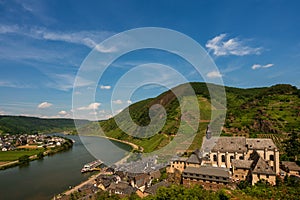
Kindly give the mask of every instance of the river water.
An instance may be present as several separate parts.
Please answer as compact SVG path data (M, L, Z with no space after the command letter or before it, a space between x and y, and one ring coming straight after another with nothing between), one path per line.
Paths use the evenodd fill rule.
M125 144L97 137L81 137L84 141L84 146L78 136L63 136L75 140L75 142L72 149L64 152L58 153L52 156L48 156L41 160L32 161L26 166L19 166L0 171L0 200L23 199L36 199L40 200L47 199L51 199L55 194L59 194L66 190L71 186L77 185L81 182L87 180L91 173L82 174L80 171L83 165L96 159L87 151L86 147L90 148L97 144L97 150L103 154L103 160L109 161L113 163L124 157L131 147ZM120 148L111 149L111 145L112 143Z

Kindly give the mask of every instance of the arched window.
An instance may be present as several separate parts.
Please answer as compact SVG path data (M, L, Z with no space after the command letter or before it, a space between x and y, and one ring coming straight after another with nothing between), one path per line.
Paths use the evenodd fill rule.
M213 161L215 161L216 163L217 159L217 155L213 155Z
M230 156L230 160L231 162L234 158L234 156Z
M222 162L225 162L225 155L222 155L221 159L222 157Z
M269 158L269 160L274 161L274 155L270 155Z

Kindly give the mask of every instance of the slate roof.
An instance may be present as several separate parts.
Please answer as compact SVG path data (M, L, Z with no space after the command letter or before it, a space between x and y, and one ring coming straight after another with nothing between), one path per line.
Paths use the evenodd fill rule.
M171 184L170 183L165 181L160 181L162 182L159 182L153 185L147 189L145 190L145 194L146 193L150 194L155 195L157 191L160 187L169 187Z
M202 166L200 167L188 167L185 169L184 169L183 173L190 173L204 175L212 176L225 177L229 178L230 176L229 170L225 168L218 167L206 166Z
M241 160L233 159L232 161L232 165L236 168L249 169L251 168L251 164L253 163L253 160Z
M239 153L245 152L247 151L246 144L246 138L244 137L219 137L215 145L212 149L212 151L217 152L217 151L224 152L241 152Z
M201 164L201 158L200 158L195 154L194 153L192 154L191 155L186 161L187 163L200 164Z
M273 150L273 149L277 148L272 139L262 138L247 138L246 141L246 143L249 149L253 149L262 150L266 148L269 149Z
M276 175L276 173L274 172L269 164L255 151L250 156L250 158L254 160L253 161L251 166L252 170L252 173L259 174L265 174L272 175Z
M111 183L109 187L108 186L108 190L111 190L121 192L125 194L131 194L135 192L136 190L136 189L130 186L129 183L121 181L117 183L112 182L114 183Z
M285 168L291 171L300 171L300 167L294 162L286 161L282 161L281 163L284 167Z

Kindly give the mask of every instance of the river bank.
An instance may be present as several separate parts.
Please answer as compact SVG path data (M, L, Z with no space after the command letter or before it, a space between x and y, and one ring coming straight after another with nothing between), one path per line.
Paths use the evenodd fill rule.
M69 150L73 145L73 141L70 139L61 137L64 141L63 143L54 147L44 148L45 147L37 148L28 148L24 144L24 148L16 148L19 150L16 150L1 152L2 156L6 156L7 158L10 154L12 157L16 157L16 160L13 160L1 161L0 166L0 170L4 170L13 167L21 165L25 165L32 161L42 159L46 156L53 155L60 152Z

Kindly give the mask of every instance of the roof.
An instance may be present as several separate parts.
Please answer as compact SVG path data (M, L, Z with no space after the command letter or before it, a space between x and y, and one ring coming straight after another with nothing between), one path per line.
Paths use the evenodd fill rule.
M272 139L264 138L247 138L246 140L246 144L247 144L249 149L257 149L261 150L266 148L269 149L273 149L277 148Z
M190 173L204 175L208 175L222 177L228 177L229 179L230 175L229 170L225 168L218 167L206 166L202 166L200 167L188 167L182 172L186 173Z
M251 165L253 161L251 160L239 160L233 159L232 161L232 165L236 168L249 169L251 168Z
M300 171L300 167L294 162L286 161L282 161L281 164L284 165L285 168L287 168L292 171Z
M137 187L139 188L143 186L151 180L151 177L147 174L142 174L138 175L134 177L136 184Z
M246 138L244 137L219 137L219 138L212 150L212 151L229 152L243 152L247 151L246 144Z
M157 183L145 190L145 192L150 194L155 195L157 191L160 187L167 187L171 185L170 183L165 181L162 181Z
M185 162L188 158L189 157L176 157L174 158L173 158L170 160L174 162L175 161L181 161Z
M194 153L192 154L191 155L186 161L187 163L200 164L201 164L201 158L200 158Z
M276 173L274 172L269 164L255 151L250 157L252 157L253 161L251 168L253 169L252 172L256 174L261 174L276 175Z
M135 189L129 185L129 183L121 181L117 183L112 182L114 183L111 183L109 187L108 186L108 190L113 190L124 193L125 194L130 194L135 192L137 190Z

